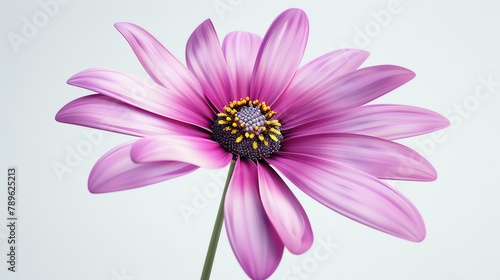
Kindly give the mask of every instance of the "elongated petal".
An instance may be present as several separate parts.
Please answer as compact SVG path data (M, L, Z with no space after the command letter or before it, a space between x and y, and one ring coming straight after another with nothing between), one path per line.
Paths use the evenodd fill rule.
M130 23L123 22L121 23L116 23L115 26L125 38L128 42L144 68L155 82L177 93L178 97L182 99L184 106L191 107L192 110L196 110L205 117L209 119L213 118L213 113L209 106L209 102L203 94L201 86L191 72L181 63L159 42L149 33L137 25Z
M393 90L411 80L415 75L412 71L398 66L390 65L380 65L359 69L339 77L317 88L314 94L307 94L308 98L304 98L300 103L303 107L299 110L285 114L280 116L280 122L288 128L290 128L315 120L333 112L342 110L362 105L375 99Z
M314 60L299 68L288 86L276 102L272 106L274 110L280 113L280 116L285 116L290 112L295 112L302 109L310 100L315 98L318 93L323 88L338 77L356 70L366 59L369 55L367 51L352 49L340 49L328 53Z
M250 80L252 75L256 57L262 40L258 35L246 32L232 32L225 37L223 43L222 48L228 67L232 88L230 100L239 100L239 98L244 98L249 95Z
M293 183L311 197L333 210L354 220L371 227L404 239L417 242L422 240L425 236L425 228L424 223L418 211L412 203L398 192L386 184L374 177L358 170L326 160L315 157L298 154L279 152L272 158L266 159L269 163L280 171Z
M91 171L88 182L89 191L93 193L104 193L131 189L152 184L181 176L189 173L197 169L197 166L182 162L170 161L150 163L136 163L131 160L130 154L133 141L119 146L111 150L98 160Z
M256 61L250 88L250 94L252 98L264 101L268 104L273 104L288 84L296 71L301 60L306 47L309 29L308 19L306 15L302 10L296 9L289 9L282 13L274 20L263 39Z
M132 146L131 156L134 162L140 162L173 161L179 161L189 163L198 166L208 168L220 168L224 167L230 162L232 155L224 150L218 143L211 140L195 137L176 135L169 135L165 136L156 136L146 137L139 140Z
M209 99L218 111L222 111L223 107L228 104L232 96L231 90L231 86L227 67L216 32L210 20L206 20L198 27L197 27L188 40L186 48L186 59L188 68L192 71L199 81L205 94Z
M206 118L196 110L190 110L190 104L186 104L184 99L180 98L177 94L158 85L128 74L112 70L100 69L89 69L76 74L68 80L69 84L80 87L103 94L123 102L145 110L157 114L173 119L196 125L206 129L210 127L212 120Z
M59 110L56 116L56 120L60 122L73 124L126 134L136 136L141 136L165 134L179 134L200 137L208 137L208 133L195 126L160 116L127 104L101 94L96 94L82 97L72 101Z
M318 157L358 169L380 179L406 180L427 181L434 181L437 176L436 172L432 165L424 158L419 154L410 148L394 142L370 136L352 134L330 133L312 135L308 136L287 138L283 143L282 150L288 152L297 153L301 153Z
M299 254L303 253L311 247L313 240L313 233L307 216L303 208L298 200L278 174L267 164L259 164L258 169L259 187L261 200L266 213L282 241L289 251L295 254Z
M242 160L238 159L235 168L226 196L224 208L224 220L229 241L237 259L244 270L251 279L265 279L271 275L277 267L281 259L284 247L278 235L266 215L259 196L258 178L256 165L251 160Z
M419 135L431 132L447 127L450 123L446 118L437 113L426 109L404 105L367 105L365 106L345 110L339 113L324 116L324 117L291 129L287 131L287 137L297 136L301 136L331 132L363 134L393 140Z

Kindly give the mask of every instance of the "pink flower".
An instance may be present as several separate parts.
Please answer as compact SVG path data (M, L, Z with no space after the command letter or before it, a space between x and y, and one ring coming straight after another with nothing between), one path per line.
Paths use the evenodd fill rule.
M436 180L436 172L428 161L411 149L392 141L437 130L448 126L448 120L436 113L420 108L402 105L364 105L369 102L403 85L416 75L410 70L394 65L380 65L357 69L369 55L365 51L350 49L332 51L298 68L305 49L308 35L308 20L303 10L289 9L276 18L263 38L247 32L234 32L227 35L221 46L211 20L204 21L189 38L186 49L187 68L176 59L148 32L131 23L116 23L116 28L123 34L144 67L155 83L148 83L137 77L113 70L91 69L80 72L69 79L68 83L97 93L74 100L62 108L55 117L59 121L142 137L138 140L117 147L105 154L94 166L88 182L89 190L94 193L112 192L140 187L187 174L199 168L224 168L235 157L236 163L225 201L224 218L229 241L242 268L253 279L267 278L278 266L285 246L293 254L303 253L311 247L313 235L307 214L276 170L309 196L333 210L368 226L407 240L420 241L425 237L425 227L421 215L411 202L380 179L431 181Z

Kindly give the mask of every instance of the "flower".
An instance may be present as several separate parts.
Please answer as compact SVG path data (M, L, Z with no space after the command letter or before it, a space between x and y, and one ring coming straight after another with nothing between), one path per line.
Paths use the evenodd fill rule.
M379 65L357 69L369 55L366 51L350 49L332 51L299 68L308 37L308 18L300 9L288 9L276 18L263 38L248 32L229 32L221 45L211 21L207 20L197 27L187 42L186 52L187 68L175 58L151 35L140 27L130 23L116 23L116 27L124 36L154 83L148 83L137 77L113 70L91 69L80 72L69 79L67 83L98 93L73 100L57 113L56 120L141 137L110 150L96 163L89 176L88 189L94 193L112 192L140 187L187 174L199 168L223 168L235 158L236 162L224 205L224 219L229 240L236 257L247 275L254 279L268 278L278 266L285 247L294 254L303 253L312 246L313 235L307 215L299 202L277 171L281 173L306 194L333 210L368 226L410 241L421 241L425 236L425 227L421 215L411 202L380 179L431 181L437 179L433 166L416 152L391 140L427 133L449 126L448 120L438 114L425 109L402 105L364 105L369 102L403 85L416 75L410 70L395 65Z

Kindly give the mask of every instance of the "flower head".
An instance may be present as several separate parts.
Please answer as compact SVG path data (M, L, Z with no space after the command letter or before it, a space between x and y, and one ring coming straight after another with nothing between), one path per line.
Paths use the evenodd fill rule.
M229 32L221 45L210 20L204 21L189 38L186 49L187 68L175 58L148 32L131 23L119 23L114 26L123 34L154 83L146 83L135 76L111 70L91 69L79 73L70 78L68 83L98 93L74 100L62 108L55 117L58 121L97 128L137 136L141 138L119 146L105 154L94 166L89 179L89 190L94 193L112 192L144 186L190 173L200 167L220 169L236 158L234 174L227 193L224 212L226 229L233 250L244 271L253 279L267 278L277 267L285 247L294 254L304 253L313 243L313 234L306 213L277 170L308 195L333 210L368 226L411 241L421 241L425 235L425 226L418 211L411 202L380 179L435 181L436 173L431 164L416 152L392 140L431 132L445 127L450 123L444 117L425 109L402 105L365 105L414 78L413 71L394 65L379 65L357 69L369 55L365 51L350 49L332 51L299 68L308 37L308 21L304 12L298 9L289 9L278 16L263 38L248 32Z

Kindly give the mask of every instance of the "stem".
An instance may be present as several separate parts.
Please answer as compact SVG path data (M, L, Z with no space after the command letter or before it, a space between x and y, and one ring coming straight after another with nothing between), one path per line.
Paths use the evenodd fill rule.
M207 252L203 269L201 277L201 280L209 280L216 252L221 230L222 229L224 208L224 203L229 183L230 183L234 170L236 161L234 157L230 164L229 169L224 188L216 219L213 229L212 235L210 240L209 247Z

